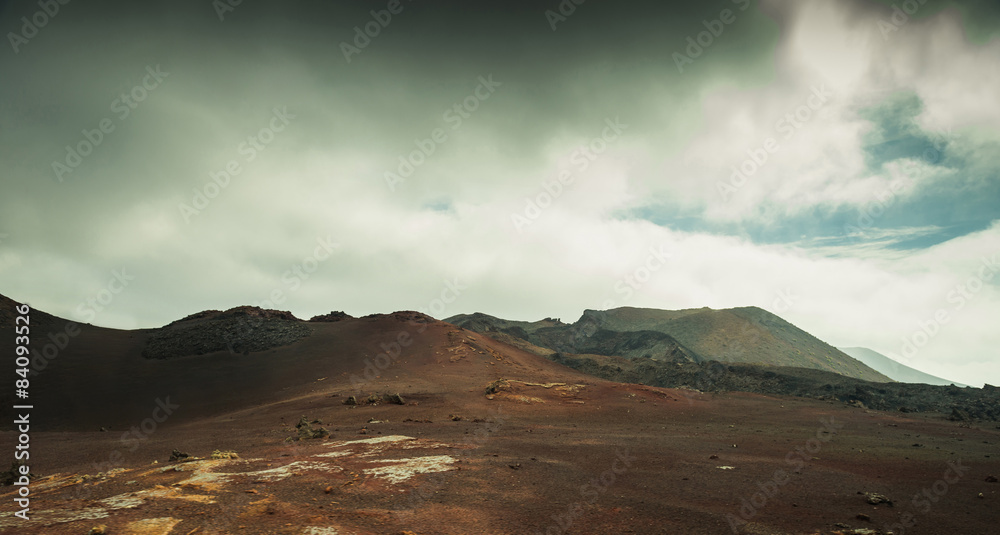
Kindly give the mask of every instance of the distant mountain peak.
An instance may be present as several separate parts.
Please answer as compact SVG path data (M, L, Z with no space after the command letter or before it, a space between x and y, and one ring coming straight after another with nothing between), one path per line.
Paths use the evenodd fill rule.
M514 337L533 347L548 348L552 351L571 353L591 353L610 356L647 357L698 362L713 360L723 362L811 368L877 382L890 381L888 377L840 351L773 313L755 305L725 309L715 309L708 307L674 310L632 307L622 307L606 310L585 309L575 324L567 325L550 318L537 322L510 321L482 314L456 316L445 320L465 328L493 335L501 332L504 337Z
M868 348L860 347L844 347L839 350L864 363L868 366L891 378L896 381L902 382L945 386L953 384L962 387L966 385L945 379L923 372Z

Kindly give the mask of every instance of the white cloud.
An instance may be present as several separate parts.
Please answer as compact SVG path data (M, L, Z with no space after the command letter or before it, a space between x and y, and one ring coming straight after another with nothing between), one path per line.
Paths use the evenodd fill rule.
M949 292L977 268L980 255L998 249L999 226L916 252L890 248L902 241L936 232L944 220L890 231L865 227L851 247L809 240L783 246L755 244L745 239L669 229L643 220L616 220L611 214L651 201L665 201L712 223L783 224L784 218L824 207L854 207L861 214L879 192L900 181L897 203L927 185L956 180L956 171L915 161L915 171L901 175L902 161L874 174L866 169L864 137L872 126L857 114L896 91L913 91L926 105L919 124L932 131L942 130L963 156L990 157L1000 116L1000 39L981 47L965 41L956 11L910 22L884 42L876 24L883 13L860 3L767 1L767 9L781 11L782 36L773 55L773 79L761 86L717 86L695 99L654 74L638 77L645 83L592 103L605 69L572 78L571 90L543 110L532 85L498 76L505 84L393 193L382 179L413 146L412 139L443 125L440 114L472 88L413 80L434 97L409 100L408 74L401 71L379 78L360 69L352 72L384 83L351 85L336 72L337 89L288 82L326 76L299 62L248 80L236 68L228 86L235 93L259 88L270 106L285 103L300 116L189 225L176 208L237 152L238 142L269 119L267 107L248 115L228 100L222 108L198 100L198 78L212 73L180 69L144 111L179 110L184 121L166 128L167 139L182 138L185 164L176 175L156 176L172 156L164 144L133 168L157 178L116 188L115 209L101 214L90 208L99 178L67 184L58 194L80 197L65 209L90 236L56 252L27 242L14 228L4 246L22 262L0 262L0 278L27 296L44 295L35 305L72 319L77 303L101 291L110 270L125 266L142 275L93 322L116 327L157 326L197 310L251 304L279 289L287 299L275 305L304 317L338 308L357 314L428 307L454 276L469 287L440 316L477 310L514 319L577 318L583 309L625 305L664 308L762 306L835 345L866 346L886 354L948 300ZM993 279L911 361L916 367L967 383L1000 382L1000 365L993 362L1000 299ZM565 170L577 170L572 152L602 133L604 105L624 101L648 116L620 117L631 126L519 233L510 220ZM314 250L316 238L330 236L342 249L293 291L282 275ZM716 187L770 139L779 146L727 201ZM671 259L631 292L621 291L626 277L641 276L652 249L669 251ZM14 205L12 211L32 229L46 227L43 217ZM791 309L773 310L779 291L799 295ZM33 185L38 197L54 197L55 189ZM439 200L451 208L438 212L424 207ZM821 103L813 91L825 86L830 95ZM546 133L545 141L532 145L535 128ZM466 84L476 76L462 72ZM578 97L587 107L573 108Z

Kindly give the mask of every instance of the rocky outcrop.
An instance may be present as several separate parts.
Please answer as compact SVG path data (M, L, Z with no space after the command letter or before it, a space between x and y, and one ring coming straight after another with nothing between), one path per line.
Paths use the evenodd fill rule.
M310 327L289 312L242 306L222 312L207 311L192 315L172 323L151 335L143 352L144 357L152 359L163 359L225 351L244 355L290 344L310 335L312 331Z
M354 318L342 311L332 311L327 314L318 315L314 316L307 321L312 322L336 322Z

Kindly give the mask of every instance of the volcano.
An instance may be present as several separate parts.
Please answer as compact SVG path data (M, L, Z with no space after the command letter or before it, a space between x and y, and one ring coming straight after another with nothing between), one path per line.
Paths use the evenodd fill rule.
M996 526L998 422L964 413L883 411L823 395L792 395L697 389L689 385L670 388L614 380L553 360L529 331L561 327L555 319L522 330L528 340L509 333L495 337L410 311L353 318L337 311L305 321L288 312L240 307L196 313L158 329L118 330L76 323L32 310L28 398L4 388L2 403L32 407L15 413L2 428L3 448L10 452L29 435L28 485L18 485L20 466L13 466L1 491L0 530L9 533L281 534L608 533L990 533ZM661 332L642 342L679 358L655 365L698 365L698 344ZM0 299L0 349L14 355L16 301ZM578 346L628 352L628 337L607 336ZM644 356L592 355L605 365L642 364ZM12 363L4 372L7 385L19 378ZM25 416L31 422L28 432L10 423ZM968 389L995 400L996 389ZM853 385L883 385L839 375ZM560 353L568 361L582 355Z

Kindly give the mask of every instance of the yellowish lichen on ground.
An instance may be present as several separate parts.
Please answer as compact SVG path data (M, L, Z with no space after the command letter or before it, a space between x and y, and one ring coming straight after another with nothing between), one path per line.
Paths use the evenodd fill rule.
M128 535L169 535L173 528L183 520L167 517L163 518L157 518L145 519L131 522L126 525L124 533Z

